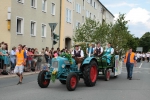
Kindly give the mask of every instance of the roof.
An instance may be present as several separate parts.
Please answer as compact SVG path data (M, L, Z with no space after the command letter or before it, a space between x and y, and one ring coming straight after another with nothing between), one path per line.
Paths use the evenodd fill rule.
M97 0L108 12L114 17L115 17L104 5L99 1L101 0Z

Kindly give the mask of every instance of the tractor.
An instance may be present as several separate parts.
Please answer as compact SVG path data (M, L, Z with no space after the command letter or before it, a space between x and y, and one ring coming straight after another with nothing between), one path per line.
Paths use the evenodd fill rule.
M96 83L97 78L98 74L98 64L97 60L93 57L89 57L85 58L84 59L81 65L80 70L78 70L78 67L74 58L68 58L68 54L64 54L63 56L59 56L55 58L52 59L52 66L48 69L50 70L45 70L41 71L38 75L38 83L41 88L46 88L48 87L53 76L53 74L55 74L55 78L59 80L61 84L66 84L66 89L67 87L68 91L74 91L76 88L81 77L82 78L83 78L85 85L91 87L95 85Z

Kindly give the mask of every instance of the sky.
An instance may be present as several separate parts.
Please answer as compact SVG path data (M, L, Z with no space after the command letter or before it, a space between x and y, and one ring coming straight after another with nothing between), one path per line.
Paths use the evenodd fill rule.
M135 37L140 37L138 38L142 37L143 34L147 32L150 32L150 0L100 0L103 5L115 16L115 20L116 18L117 20L119 13L124 14L126 14L126 19L124 20L129 20L128 27L129 27L129 31L130 31L132 35L133 33Z

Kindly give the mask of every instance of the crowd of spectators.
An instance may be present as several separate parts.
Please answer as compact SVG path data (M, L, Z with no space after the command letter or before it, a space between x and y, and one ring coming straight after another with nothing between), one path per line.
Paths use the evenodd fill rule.
M72 52L66 49L67 48L60 50L58 47L57 50L54 50L54 48L49 49L49 47L43 48L40 51L36 48L32 48L28 47L25 45L24 44L22 49L26 52L27 58L26 66L24 66L24 71L28 72L33 71L40 71L44 63L45 64L46 64L50 66L51 65L51 61L54 56L54 55L56 52L58 56L59 55L62 53L70 53ZM1 42L0 45L0 74L6 73L7 72L9 74L13 74L13 71L16 65L16 52L18 52L17 47L13 46L11 51L8 50L8 44L4 42ZM10 66L10 70L7 70L6 72L6 67L7 67Z

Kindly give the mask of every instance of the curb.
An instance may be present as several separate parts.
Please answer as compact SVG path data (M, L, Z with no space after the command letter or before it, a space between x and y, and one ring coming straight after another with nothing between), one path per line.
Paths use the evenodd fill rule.
M19 77L15 74L11 75L5 75L7 76L3 75L5 76L0 76L0 79L12 78L17 77ZM31 72L29 73L23 73L23 76L34 75L34 74L38 74L39 72L34 73L36 72Z

